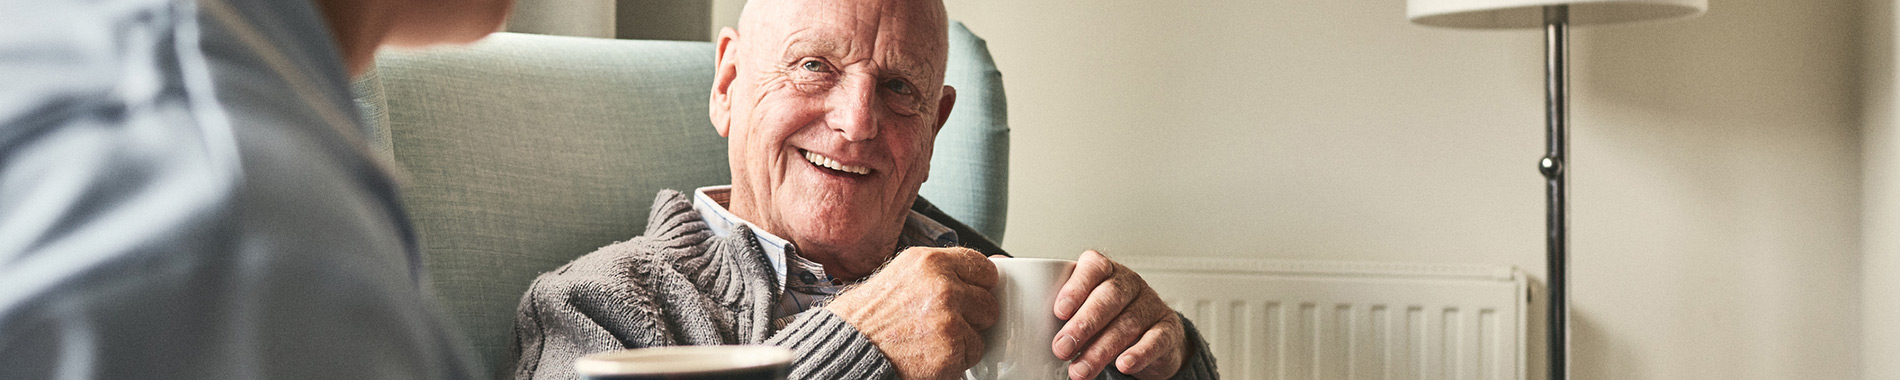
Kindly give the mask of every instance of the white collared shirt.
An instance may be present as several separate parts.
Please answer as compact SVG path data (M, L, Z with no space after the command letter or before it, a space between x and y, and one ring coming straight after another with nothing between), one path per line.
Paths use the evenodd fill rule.
M695 189L693 206L716 236L727 236L739 226L746 226L751 230L777 275L778 284L784 292L773 314L775 329L782 328L797 314L813 307L822 306L846 286L854 285L827 275L822 265L800 256L793 243L758 227L734 215L727 208L731 186L712 186ZM956 231L912 210L908 215L899 238L899 249L917 246L950 247L959 243Z

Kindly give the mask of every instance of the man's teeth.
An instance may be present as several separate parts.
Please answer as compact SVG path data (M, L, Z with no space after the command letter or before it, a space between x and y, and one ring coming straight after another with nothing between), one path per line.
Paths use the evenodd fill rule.
M836 170L862 175L867 175L871 172L868 168L846 165L840 163L835 160L810 151L804 151L804 157L813 164Z

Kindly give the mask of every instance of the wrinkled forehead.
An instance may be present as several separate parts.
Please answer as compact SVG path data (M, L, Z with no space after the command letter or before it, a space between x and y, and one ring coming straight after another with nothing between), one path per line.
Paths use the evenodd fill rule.
M909 72L917 75L939 77L943 73L947 52L946 22L940 0L755 0L746 7L741 19L740 32L762 59L791 60L806 56L822 56L847 60L870 59L884 69Z

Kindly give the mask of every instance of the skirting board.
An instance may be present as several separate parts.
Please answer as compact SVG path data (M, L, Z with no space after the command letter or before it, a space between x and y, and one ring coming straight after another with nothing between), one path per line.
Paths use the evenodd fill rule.
M1208 341L1224 378L1275 380L1442 379L1527 380L1526 366L1528 291L1525 275L1510 266L1332 262L1212 258L1148 258L1118 258L1143 276L1169 305L1193 322Z

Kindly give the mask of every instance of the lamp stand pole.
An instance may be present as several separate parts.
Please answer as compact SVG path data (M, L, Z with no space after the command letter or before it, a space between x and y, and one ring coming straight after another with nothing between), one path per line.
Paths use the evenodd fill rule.
M1547 154L1540 160L1539 168L1547 183L1547 281L1549 292L1548 332L1549 380L1564 380L1568 378L1570 336L1567 285L1568 270L1566 212L1567 187L1565 180L1568 126L1568 75L1566 67L1568 44L1568 5L1555 5L1543 7L1546 51Z

